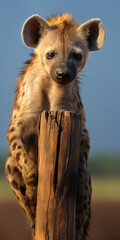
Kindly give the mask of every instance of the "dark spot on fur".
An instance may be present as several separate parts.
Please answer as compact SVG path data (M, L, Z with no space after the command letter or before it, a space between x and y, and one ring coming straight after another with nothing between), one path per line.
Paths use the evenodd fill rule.
M15 129L13 126L10 130L9 128L9 132L13 132Z
M17 160L19 161L21 153L22 152L17 152L16 157Z
M8 173L11 174L11 169L9 165L8 164L7 169Z
M18 168L18 173L17 174L19 178L19 179L24 180L22 178L22 174L19 170Z
M18 189L18 185L16 181L14 179L11 184L15 189Z
M35 178L36 180L36 174L34 173L30 175L29 178Z
M22 98L25 94L25 93L24 91L22 94Z
M87 199L87 195L84 195L84 196L83 200L86 201Z
M14 151L17 145L16 141L12 146L12 148Z
M14 120L16 117L16 115L14 115Z
M83 207L86 211L87 207L87 204L85 203L84 202Z
M13 141L14 140L18 137L14 136L10 139L10 140L9 142L10 146Z
M30 202L27 200L26 199L25 205L29 207L30 209Z
M23 147L20 145L19 144L18 149L21 149Z
M85 190L88 190L88 186L86 184L85 186Z
M83 163L84 163L84 162L83 158L80 158L80 162Z
M26 191L26 187L22 186L21 185L20 190L21 194L25 196Z
M20 106L17 104L16 106L17 110L20 110Z
M86 160L88 157L88 155L86 151L82 154L84 154Z
M84 141L81 141L81 144L80 144L83 148L84 144Z
M25 165L27 163L27 159L25 159L24 161Z
M19 172L19 169L16 167L14 167L14 172L17 173Z
M85 173L85 169L83 165L82 167L81 165L80 170L82 173Z
M37 179L35 179L30 181L26 184L29 186L37 186Z
M91 202L92 201L89 201L87 202L89 206L90 206ZM88 208L90 209L90 207Z
M35 228L35 224L33 224L31 228L34 230Z
M77 108L80 109L80 103L77 103Z
M82 171L79 175L82 180L83 176Z

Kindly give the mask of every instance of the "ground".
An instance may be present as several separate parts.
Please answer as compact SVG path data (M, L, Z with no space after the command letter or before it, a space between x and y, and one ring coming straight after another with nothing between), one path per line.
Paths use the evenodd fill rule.
M120 179L93 179L92 182L93 182L92 211L92 218L90 226L89 236L86 240L120 240L120 187L119 189L120 183ZM20 239L27 240L32 240L31 231L25 216L13 195L10 189L9 185L5 179L0 179L0 240L22 240Z
M87 240L120 240L120 201L93 201L92 204L92 221L91 221L89 237L88 236ZM29 226L27 222L24 214L21 210L21 209L15 200L13 201L14 200L9 201L9 200L5 201L1 200L0 203L0 240L22 240L20 239L27 240L32 240L31 232Z

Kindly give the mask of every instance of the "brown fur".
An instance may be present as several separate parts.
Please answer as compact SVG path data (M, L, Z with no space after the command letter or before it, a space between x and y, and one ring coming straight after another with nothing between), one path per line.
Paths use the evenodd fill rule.
M19 202L31 222L34 233L35 221L36 198L37 186L37 124L40 113L45 110L48 111L54 110L55 111L73 111L77 113L81 113L82 120L81 141L80 146L81 150L80 163L83 167L79 169L80 174L76 199L76 222L76 240L84 240L87 233L89 223L90 213L91 186L88 168L89 138L86 126L86 122L84 110L79 93L79 88L78 73L81 71L85 64L87 59L89 50L88 35L88 30L86 30L86 25L78 31L78 26L73 18L68 14L64 14L60 16L54 16L46 22L37 15L33 16L25 22L22 33L24 43L31 47L35 47L34 53L23 69L17 83L14 104L11 120L7 135L11 153L8 158L6 165L6 175ZM47 59L47 54L51 55L51 51L54 55L52 59ZM93 42L93 46L91 41L91 47L95 50L97 43ZM92 20L98 27L99 20ZM57 73L61 74L62 70L62 77ZM32 32L30 29L32 26Z
M52 16L52 18L48 19L47 18L47 23L51 26L56 26L60 29L62 30L66 28L67 27L72 27L77 28L78 24L77 26L76 22L74 18L73 19L71 15L66 13L67 14L64 14L56 16Z

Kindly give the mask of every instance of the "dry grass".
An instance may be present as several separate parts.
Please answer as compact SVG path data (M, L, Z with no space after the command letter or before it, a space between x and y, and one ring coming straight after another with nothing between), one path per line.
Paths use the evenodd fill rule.
M92 178L92 198L95 200L120 200L120 178Z
M95 200L120 200L120 178L92 178L92 199ZM0 199L10 198L14 198L14 195L11 188L9 183L6 178L2 177L1 179L0 177Z

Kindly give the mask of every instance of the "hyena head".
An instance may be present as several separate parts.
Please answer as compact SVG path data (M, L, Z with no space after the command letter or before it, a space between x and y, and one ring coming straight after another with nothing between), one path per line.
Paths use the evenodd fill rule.
M38 57L40 62L40 66L45 70L52 80L60 84L66 84L74 80L85 64L89 53L89 51L93 51L98 50L103 46L105 39L105 30L102 24L99 19L93 19L80 25L77 25L74 19L68 14L64 14L61 16L56 16L51 18L46 21L39 16L38 15L34 15L31 17L24 23L22 31L22 38L24 43L29 47L35 48L35 53Z

